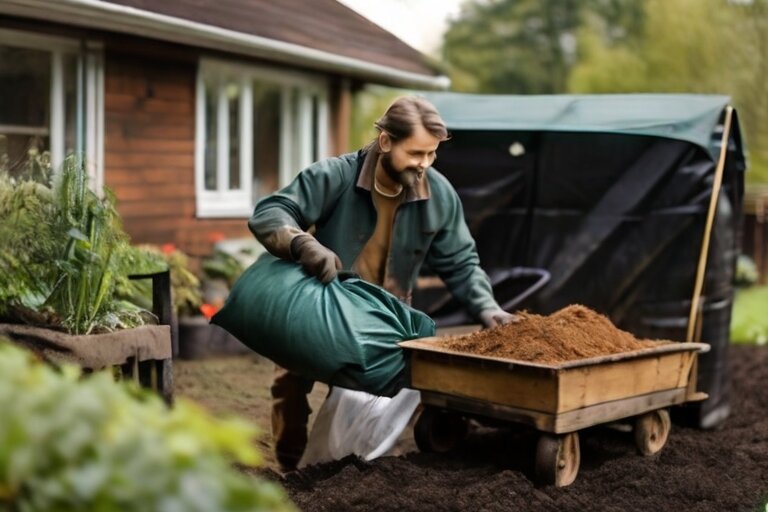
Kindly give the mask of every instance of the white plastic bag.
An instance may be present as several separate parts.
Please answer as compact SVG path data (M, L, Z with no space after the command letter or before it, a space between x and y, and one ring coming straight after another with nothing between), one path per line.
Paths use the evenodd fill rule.
M298 467L339 459L354 453L367 461L381 456L391 450L409 422L420 402L420 392L410 389L403 389L392 398L373 395L368 393L333 386L328 396L319 411L309 436L307 447Z

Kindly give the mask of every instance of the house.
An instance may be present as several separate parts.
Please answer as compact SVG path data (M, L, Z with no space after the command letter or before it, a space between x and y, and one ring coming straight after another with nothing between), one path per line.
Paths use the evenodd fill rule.
M318 158L347 151L352 95L365 83L424 89L446 88L448 83L422 54L335 0L41 0L5 0L0 3L0 156L11 169L28 158L28 150L48 151L55 167L71 152L86 155L91 182L97 190L104 184L115 192L125 227L135 243L172 243L198 257L211 251L211 235L230 237L250 236L245 223L258 199L287 183L299 170Z

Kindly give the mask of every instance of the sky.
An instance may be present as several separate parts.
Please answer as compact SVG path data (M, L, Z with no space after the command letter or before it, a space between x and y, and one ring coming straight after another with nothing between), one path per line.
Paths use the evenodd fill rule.
M394 34L411 46L428 55L435 55L440 45L442 35L446 27L449 17L458 14L460 6L463 0L337 0L341 3L351 8L383 28Z

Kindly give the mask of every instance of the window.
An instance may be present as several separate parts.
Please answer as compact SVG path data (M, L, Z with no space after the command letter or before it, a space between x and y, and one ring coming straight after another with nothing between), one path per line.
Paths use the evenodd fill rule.
M46 36L20 31L0 29L0 168L16 175L23 173L35 155L49 154L52 167L56 169L68 154L79 154L85 157L91 179L91 186L100 191L103 183L103 133L100 127L103 120L103 71L101 50L97 45L70 39Z
M295 174L313 162L326 156L328 115L327 87L323 81L314 77L205 59L200 62L197 90L196 190L198 217L248 217L259 199L287 184Z

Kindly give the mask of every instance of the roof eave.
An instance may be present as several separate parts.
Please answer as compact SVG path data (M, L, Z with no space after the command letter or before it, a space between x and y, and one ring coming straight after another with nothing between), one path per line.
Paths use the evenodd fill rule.
M421 74L339 55L321 50L217 27L98 0L6 0L0 3L0 13L21 17L31 18L128 34L265 59L293 65L302 66L329 73L340 74L368 82L398 87L443 90L451 86L448 77Z

